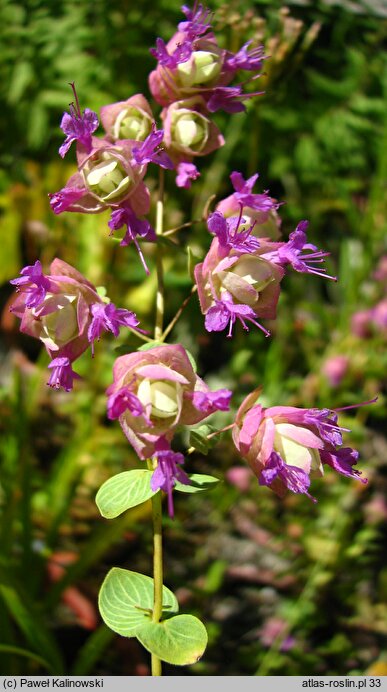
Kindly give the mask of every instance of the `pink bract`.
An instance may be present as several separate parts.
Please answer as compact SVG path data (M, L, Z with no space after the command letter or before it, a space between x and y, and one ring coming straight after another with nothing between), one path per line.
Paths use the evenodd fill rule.
M209 387L195 374L190 360L184 348L180 344L159 346L119 357L114 364L113 373L114 380L107 393L111 399L121 390L126 389L130 394L134 395L143 407L144 415L133 415L129 407L118 418L125 435L141 459L154 455L156 442L163 436L170 443L178 425L194 425L208 416L209 412L195 407L192 395L196 392L210 393Z

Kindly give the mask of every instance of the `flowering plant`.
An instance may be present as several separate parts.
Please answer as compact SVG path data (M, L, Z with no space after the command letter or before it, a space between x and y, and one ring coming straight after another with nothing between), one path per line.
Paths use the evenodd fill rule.
M71 367L76 359L99 339L108 330L116 337L125 326L146 343L115 359L112 381L107 390L107 418L118 421L141 466L109 478L98 491L96 501L102 516L110 520L151 498L154 535L153 578L116 567L109 572L101 588L99 603L102 618L112 630L126 637L136 637L152 655L152 674L161 675L161 661L179 665L192 664L202 656L207 642L206 628L196 616L178 614L178 603L173 593L163 585L162 554L162 496L166 493L169 517L174 517L174 492L199 493L217 483L218 478L201 474L188 475L185 470L180 432L207 419L212 413L229 411L232 392L224 387L214 391L197 375L195 361L182 343L165 343L185 304L165 328L164 247L168 237L163 225L165 171L175 171L177 188L188 188L201 175L193 162L222 146L226 141L212 117L220 108L230 115L245 109L245 102L261 92L244 91L245 82L232 83L241 71L253 73L249 81L259 78L265 57L263 48L247 41L235 54L220 47L211 27L210 12L197 3L193 10L183 6L184 19L167 45L160 37L151 52L158 64L149 77L150 94L162 108L160 130L148 100L141 93L101 108L102 138L95 135L99 122L97 114L86 108L82 114L74 86L74 102L60 123L66 137L58 152L63 158L75 142L78 170L62 189L49 195L53 213L98 213L110 210L110 234L126 227L120 246L135 245L146 273L150 272L139 239L152 242L156 266L156 313L153 339L140 326L135 314L110 302L76 269L56 258L45 275L40 262L22 269L20 277L11 282L18 292L11 310L21 319L21 331L41 340L51 358L49 385L69 391L78 377ZM253 192L259 174L246 179L236 170L230 175L233 191L206 216L209 248L205 258L192 269L195 281L191 294L197 291L205 328L208 333L226 331L230 339L240 323L247 332L252 323L268 337L270 333L260 320L275 319L283 279L288 269L334 280L323 266L327 254L307 240L308 221L302 220L286 240L280 240L279 203L266 192ZM342 432L335 411L276 406L262 407L256 391L247 396L236 414L235 422L217 431L195 429L196 441L186 453L200 447L205 449L211 439L231 428L238 454L249 463L259 481L282 497L289 491L309 496L310 480L328 465L343 475L366 482L355 468L357 452L342 445ZM146 179L149 165L158 166L160 183L153 227L147 216L152 213L151 196Z

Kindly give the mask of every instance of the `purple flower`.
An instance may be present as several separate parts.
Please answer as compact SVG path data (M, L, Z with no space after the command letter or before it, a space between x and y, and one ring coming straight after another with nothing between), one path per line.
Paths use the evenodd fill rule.
M49 193L50 205L52 209L55 214L60 214L66 211L76 202L83 197L84 197L87 192L86 187L80 188L75 188L65 187L55 193Z
M279 481L291 491L295 493L301 493L306 494L314 503L317 500L309 494L308 489L310 485L310 479L308 474L303 469L285 463L279 454L273 451L264 469L262 470L258 480L260 485L270 486L275 480Z
M201 36L211 29L211 25L209 19L211 16L211 11L200 4L198 6L196 2L192 10L187 6L182 6L181 10L186 17L186 21L183 21L178 24L178 29L185 34L192 41Z
M257 316L253 309L250 306L242 304L234 304L231 294L225 290L220 300L216 300L214 306L210 307L205 317L205 327L209 332L216 331L223 331L229 325L228 337L232 337L232 331L237 319L239 319L244 329L249 331L246 321L251 322L264 332L265 336L269 336L270 332L268 331L256 320Z
M230 400L232 396L232 391L225 389L221 389L214 392L195 391L192 395L193 404L195 408L210 415L217 410L228 411L230 406Z
M178 174L176 177L176 185L181 188L189 189L191 186L191 181L196 179L200 177L200 173L197 169L195 165L191 163L182 162L177 165Z
M358 453L350 448L340 448L342 444L342 433L345 429L337 426L337 411L326 409L306 409L284 406L274 406L266 409L256 403L261 392L257 390L247 396L238 410L233 430L233 439L237 448L250 465L258 479L260 484L269 486L278 496L283 497L288 489L295 493L303 493L313 500L308 491L311 477L324 475L324 464L330 466L342 475L359 480L366 484L366 479L360 478L361 473L353 468L358 458ZM375 400L360 405L367 405Z
M135 162L139 165L143 165L151 162L155 163L163 168L169 169L173 169L174 165L169 157L161 147L161 143L164 136L164 130L156 130L154 123L152 126L152 131L140 146L133 148L132 152Z
M236 54L231 54L225 61L225 66L226 68L234 71L239 70L256 71L260 71L262 66L262 62L264 59L264 49L262 45L249 51L248 49L252 42L250 39Z
M235 171L231 173L230 178L235 191L234 194L235 199L244 207L248 207L261 212L267 212L278 207L272 198L271 199L265 191L263 194L256 194L252 192L252 190L259 176L258 172L245 181L241 173Z
M92 347L92 353L94 356L94 341L100 338L103 331L111 331L115 337L119 336L120 326L125 326L132 329L136 329L139 323L139 321L134 313L125 309L118 308L112 303L105 304L103 303L93 303L90 308L92 316L92 320L88 329L88 339ZM136 331L145 332L140 329Z
M215 212L209 216L207 223L208 229L211 233L215 234L219 240L219 244L226 254L233 249L238 252L243 253L254 253L260 246L260 242L256 237L251 235L255 225L254 223L244 230L239 231L240 226L246 222L242 217L242 206L239 217L232 217L227 219L219 212Z
M147 266L136 236L139 236L148 242L152 242L156 240L156 236L154 231L149 222L145 219L138 218L129 205L129 203L113 211L108 225L112 232L121 228L125 224L127 228L125 235L120 244L122 246L128 246L132 241L136 248L146 273L149 274L149 270Z
M330 253L319 250L313 245L307 242L306 230L309 223L305 220L300 222L295 230L290 234L288 242L279 244L278 250L271 254L271 260L285 266L289 263L296 272L315 274L334 281L338 281L336 277L328 275L325 268L321 267L318 270L314 265L323 263L325 257L329 256ZM313 252L308 252L305 254L300 254L305 250L313 250Z
M357 451L351 448L343 448L339 450L331 451L324 450L320 452L322 462L327 464L342 475L359 480L364 484L368 483L366 478L361 478L361 472L353 467L357 462L359 455Z
M40 305L44 300L47 292L50 288L50 281L42 272L41 262L37 260L34 265L24 267L20 272L21 278L14 279L9 282L16 287L16 290L25 294L25 306L28 308L34 308Z
M125 411L129 411L131 415L136 417L145 415L144 407L136 395L131 392L125 385L112 394L108 398L107 406L108 418L112 420L118 419ZM147 419L150 426L153 424Z
M156 48L151 48L149 53L158 60L159 64L168 69L172 70L176 68L178 64L186 62L190 57L192 53L192 45L190 41L185 41L178 44L172 55L168 51L165 42L160 38L156 38Z
M157 459L157 466L151 478L151 489L154 491L161 489L168 495L168 510L169 516L173 518L174 512L172 493L174 485L178 481L186 485L190 484L190 480L183 470L177 466L184 463L184 456L180 453L173 452L170 448L169 444L164 437L160 437L155 445L155 456Z
M66 155L73 141L79 141L85 148L88 154L91 150L92 146L92 134L99 126L97 114L89 109L85 109L82 116L74 83L70 83L74 94L75 102L70 104L70 113L64 112L60 126L66 136L66 139L59 149L59 153L62 158Z
M234 86L218 86L211 90L207 104L208 110L212 113L222 110L228 113L234 113L246 111L246 108L243 101L258 95L262 95L265 92L259 92L243 93L241 84Z
M77 373L73 371L70 359L66 357L59 357L52 360L48 367L52 372L47 383L50 386L56 389L63 387L67 392L72 390L74 379L81 379Z

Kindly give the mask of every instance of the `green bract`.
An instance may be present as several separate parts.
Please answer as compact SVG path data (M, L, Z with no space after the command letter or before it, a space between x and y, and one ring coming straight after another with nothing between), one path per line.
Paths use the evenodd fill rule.
M209 135L210 125L209 120L200 114L186 108L182 108L173 112L171 126L172 144L176 149L184 151L188 149L195 152L201 152L207 143Z
M130 139L138 141L144 141L151 131L152 121L151 117L137 108L133 107L128 107L130 108L123 109L116 118L113 129L113 135L115 139Z
M178 64L177 69L179 80L182 86L186 87L197 86L201 84L207 84L219 76L221 69L221 62L219 56L215 53L207 51L194 51L188 61Z
M84 176L85 182L90 191L94 193L99 198L106 203L110 201L118 201L124 197L132 185L133 181L125 170L120 161L110 154L104 152L98 162L89 163L84 171Z

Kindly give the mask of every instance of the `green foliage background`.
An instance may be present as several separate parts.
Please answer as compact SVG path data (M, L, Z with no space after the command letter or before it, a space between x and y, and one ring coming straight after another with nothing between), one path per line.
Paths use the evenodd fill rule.
M230 193L229 172L239 170L248 176L259 170L261 187L285 203L280 209L285 237L302 217L310 219L310 241L330 251L329 271L339 276L338 284L295 274L287 276L271 340L237 330L233 339L204 334L202 317L194 298L170 337L191 350L209 384L234 388L234 408L254 386L262 385L264 404L339 407L378 397L377 404L343 415L341 421L353 430L349 442L361 450L361 467L370 480L367 487L330 474L312 486L318 505L294 495L281 502L252 478L243 492L227 481L228 469L241 465L227 434L208 457L194 453L187 462L188 471L209 473L227 479L209 494L176 500L176 521L166 520L166 585L175 591L183 608L205 619L211 641L202 662L186 669L167 667L168 675L309 675L386 674L383 643L386 632L387 569L383 560L387 513L385 415L386 331L374 328L366 339L354 336L350 328L354 312L372 307L385 297L386 288L373 274L386 248L387 108L386 5L382 2L296 2L287 15L280 2L230 2L213 1L216 32L225 46L235 49L253 36L265 42L268 58L260 83L266 94L250 101L246 114L216 117L227 145L201 163L202 177L190 191L177 191L171 179L167 187L167 227L200 217L210 195L220 198ZM99 586L111 564L150 574L150 517L147 503L112 521L101 520L93 499L98 488L110 475L139 466L118 426L106 422L104 389L109 385L117 345L138 346L123 333L118 343L106 338L98 346L95 360L84 354L78 368L84 379L70 395L46 390L46 356L37 343L19 334L17 322L9 316L10 278L39 257L46 267L56 255L73 264L94 283L106 285L112 301L136 311L146 329L153 324L154 279L145 279L132 248L120 250L107 234L107 216L52 215L46 193L60 189L74 169L74 154L62 162L56 153L63 136L57 125L71 97L68 83L75 80L82 106L98 110L100 106L147 90L147 75L155 63L148 52L158 34L168 40L180 18L179 2L85 1L0 0L0 134L1 294L3 302L0 379L1 478L0 483L0 673L5 674L59 673L138 675L147 673L148 659L134 641L117 638L95 619L94 610ZM170 320L189 291L186 245L200 257L208 248L208 232L200 222L182 233L166 264L167 316ZM348 357L348 369L339 386L333 387L324 373L325 360L338 354ZM232 418L218 416L212 424L225 426ZM149 187L156 189L155 173L149 170ZM151 266L154 249L146 246Z

